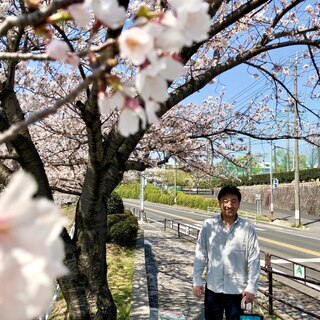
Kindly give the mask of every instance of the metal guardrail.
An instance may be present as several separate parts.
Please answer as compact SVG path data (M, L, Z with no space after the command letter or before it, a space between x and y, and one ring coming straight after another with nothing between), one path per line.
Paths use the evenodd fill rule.
M308 310L301 308L297 304L293 304L285 300L281 299L273 294L273 290L274 276L277 276L277 281L280 282L279 278L283 278L287 282L292 281L297 283L309 291L312 290L319 293L320 291L320 271L319 269L313 268L300 263L272 254L267 253L262 251L261 254L263 254L265 259L265 265L260 268L265 273L268 280L268 292L262 290L258 290L268 297L268 312L270 315L274 314L273 304L274 300L278 301L284 304L311 316L316 319L320 319L320 315ZM281 265L276 261L285 261L289 266L289 267ZM281 281L285 285L289 286L289 284ZM301 274L300 276L296 276L295 273ZM296 272L297 269L302 271Z

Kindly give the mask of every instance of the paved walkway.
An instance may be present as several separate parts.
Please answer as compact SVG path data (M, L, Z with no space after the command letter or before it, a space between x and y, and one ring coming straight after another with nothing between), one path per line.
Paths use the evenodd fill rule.
M178 239L176 235L168 231L159 230L160 224L155 226L151 223L140 222L140 226L144 232L145 255L146 267L146 276L148 280L149 301L150 311L150 319L194 319L203 320L202 302L192 295L192 276L193 258L195 247L195 243L182 239ZM135 311L135 304L132 302L133 313L129 319L146 319L147 315L139 316ZM143 291L140 286L139 291Z
M167 231L163 231L161 225L157 223L152 223L140 222L140 227L143 232L138 242L133 285L132 308L130 319L135 320L148 319L203 320L203 302L193 296L192 289L192 272L193 258L195 247L195 243L184 239L179 239L176 234ZM315 300L305 299L304 295L295 293L291 288L284 291L282 287L275 286L275 290L276 294L283 293L282 298L286 301L299 305L303 308L307 308L320 317L320 300ZM274 302L275 313L279 318L272 318L267 315L265 310L265 319L287 319L307 320L315 318L302 313L302 311L297 311L280 303ZM312 218L309 220L303 220L302 222L307 224L311 221L308 232L317 233L320 238L320 223ZM258 300L267 306L267 298L262 294L258 294ZM267 284L261 283L261 289Z

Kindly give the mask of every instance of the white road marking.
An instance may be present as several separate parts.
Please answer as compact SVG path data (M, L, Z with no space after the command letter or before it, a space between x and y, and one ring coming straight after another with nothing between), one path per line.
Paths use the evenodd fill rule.
M293 262L291 261L298 263L318 263L320 262L320 258L289 258L290 261L289 261L282 259L272 259L271 262L275 264L288 264Z

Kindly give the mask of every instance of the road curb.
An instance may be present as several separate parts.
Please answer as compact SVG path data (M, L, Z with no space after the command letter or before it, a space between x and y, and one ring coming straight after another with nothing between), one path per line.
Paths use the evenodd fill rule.
M140 227L136 244L136 249L135 256L133 278L132 284L131 307L130 316L130 320L134 320L149 319L150 317L149 299L148 294L147 280L145 260L144 237L144 231Z

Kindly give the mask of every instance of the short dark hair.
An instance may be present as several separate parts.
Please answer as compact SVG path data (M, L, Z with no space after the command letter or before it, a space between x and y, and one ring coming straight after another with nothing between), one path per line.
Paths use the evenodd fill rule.
M242 197L239 189L235 186L230 185L226 185L221 188L218 194L218 200L220 201L222 197L223 197L227 194L232 194L237 196L240 203L241 201L241 197Z

